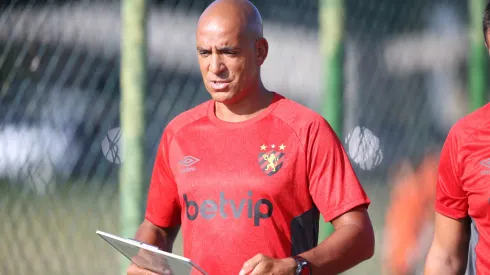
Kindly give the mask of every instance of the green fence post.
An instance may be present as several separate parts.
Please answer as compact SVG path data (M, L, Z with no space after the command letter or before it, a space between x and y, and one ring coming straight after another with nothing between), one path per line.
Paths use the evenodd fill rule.
M469 58L469 95L470 99L469 101L470 105L469 106L470 112L484 105L487 101L487 85L486 81L487 77L487 59L488 53L484 43L484 40L482 30L482 18L486 3L486 0L469 0L470 22L470 38L469 40L470 44L469 51L470 49Z
M144 153L144 133L145 129L144 112L144 97L146 89L147 75L146 71L147 57L147 32L146 28L147 14L146 0L122 0L121 61L121 104L120 108L122 135L122 146L123 160L119 175L120 193L120 214L121 236L126 237L133 237L139 225L143 219L144 166L145 162ZM121 257L121 271L124 275L129 262L126 258Z
M341 140L342 138L343 102L343 57L344 53L343 49L344 23L344 0L320 0L319 10L320 24L319 30L320 43L323 67L323 104L322 108L324 116L331 125ZM320 228L319 241L323 241L327 237L334 231L333 226L329 223L320 222Z

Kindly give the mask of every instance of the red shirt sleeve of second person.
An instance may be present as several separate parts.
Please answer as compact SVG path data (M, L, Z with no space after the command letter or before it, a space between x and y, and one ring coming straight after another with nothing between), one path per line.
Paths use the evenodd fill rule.
M361 205L369 206L370 201L359 181L352 167L348 157L339 139L327 121L323 119L318 119L308 133L309 137L310 143L306 145L308 164L309 186L311 195L316 206L317 206L325 221L328 222L354 208Z
M438 177L436 191L436 200L435 207L436 211L443 215L456 219L462 218L467 216L468 206L467 194L463 189L460 179L459 173L458 152L457 142L454 127L449 133L441 152L438 173Z

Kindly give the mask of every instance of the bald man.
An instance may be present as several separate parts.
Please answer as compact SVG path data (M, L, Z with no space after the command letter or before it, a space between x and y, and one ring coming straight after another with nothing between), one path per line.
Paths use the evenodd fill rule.
M198 23L196 35L198 61L205 86L211 96L210 100L177 116L165 128L159 146L150 185L145 219L138 230L135 238L170 252L178 230L182 227L184 256L191 259L211 275L252 275L336 274L344 271L371 257L374 252L374 235L367 209L370 202L351 166L341 143L328 123L322 116L274 91L267 90L261 80L260 69L268 54L269 46L263 35L261 15L250 2L241 0L222 0L213 2L202 14ZM335 226L335 232L318 245L319 216ZM128 274L149 274L133 265L128 268Z

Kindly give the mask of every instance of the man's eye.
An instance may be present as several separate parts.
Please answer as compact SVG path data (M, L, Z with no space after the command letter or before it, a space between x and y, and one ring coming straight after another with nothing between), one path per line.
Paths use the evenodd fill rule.
M204 51L200 51L199 54L199 55L204 56L210 55L209 54L209 52Z

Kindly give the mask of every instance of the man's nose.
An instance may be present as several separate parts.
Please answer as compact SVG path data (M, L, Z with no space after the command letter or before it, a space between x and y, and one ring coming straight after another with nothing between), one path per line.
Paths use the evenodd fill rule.
M216 54L213 54L211 57L209 69L213 74L218 75L222 73L225 69L225 67L221 59L220 55Z

